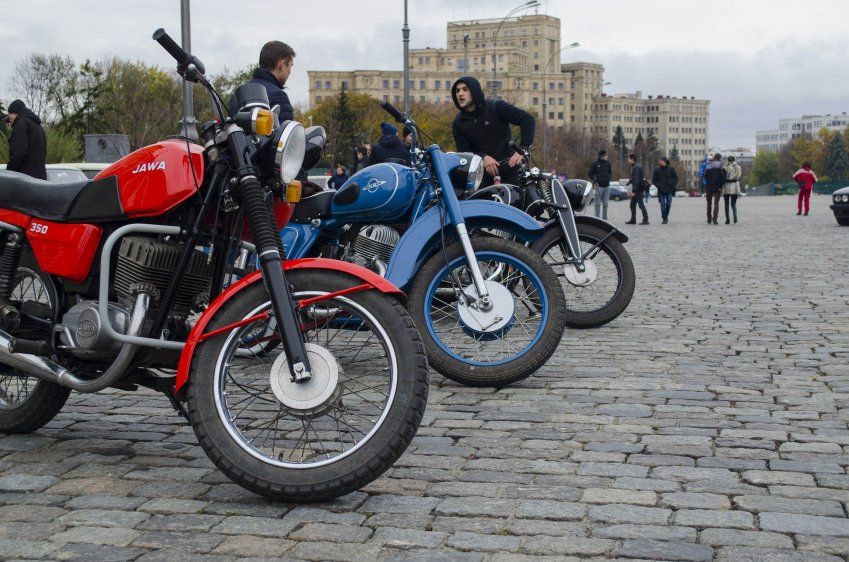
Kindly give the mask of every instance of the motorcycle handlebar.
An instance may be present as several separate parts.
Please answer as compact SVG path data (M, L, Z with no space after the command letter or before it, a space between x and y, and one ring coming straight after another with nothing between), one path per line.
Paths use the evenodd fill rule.
M380 104L382 108L394 118L396 122L401 123L405 123L406 119L404 115L396 108L387 101L382 101Z
M201 74L205 73L204 65L195 57L189 54L176 43L167 33L163 28L159 28L153 34L152 38L160 44L178 63L178 68L184 70L188 68L189 64L194 64L197 69Z

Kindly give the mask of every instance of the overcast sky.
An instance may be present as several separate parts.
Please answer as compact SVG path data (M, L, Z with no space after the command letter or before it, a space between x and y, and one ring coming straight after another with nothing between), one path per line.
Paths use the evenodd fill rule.
M563 52L563 62L579 60L604 64L607 93L642 91L646 95L694 96L711 100L710 145L719 147L754 146L754 130L776 127L778 118L804 114L849 112L849 63L847 59L849 4L846 0L714 0L707 2L676 0L605 1L544 0L541 12L561 18L563 44L579 40L581 48ZM403 18L403 0L313 0L309 1L195 0L192 4L192 47L211 72L243 68L255 61L262 43L273 38L289 42L298 53L288 88L294 103L307 101L307 69L401 69L402 59L401 27ZM15 62L33 52L67 54L79 62L112 54L172 68L174 63L149 36L161 25L179 41L180 0L112 1L74 0L29 0L13 10L5 9L0 34L0 93L7 104L12 93L9 81ZM410 0L411 47L445 47L445 22L456 19L502 17L523 0Z

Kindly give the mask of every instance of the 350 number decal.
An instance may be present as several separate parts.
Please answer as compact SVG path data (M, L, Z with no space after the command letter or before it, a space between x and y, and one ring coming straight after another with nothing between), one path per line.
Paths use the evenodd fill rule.
M34 233L41 234L46 234L48 231L48 225L40 224L41 223L32 222L30 226L29 231Z

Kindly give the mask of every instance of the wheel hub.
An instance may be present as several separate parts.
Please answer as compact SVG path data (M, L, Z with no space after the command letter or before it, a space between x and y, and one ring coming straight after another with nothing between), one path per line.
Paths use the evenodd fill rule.
M490 280L484 280L485 285L488 291L491 307L483 311L480 306L481 301L473 284L464 288L463 292L467 299L474 302L470 304L457 303L459 317L464 332L477 339L487 341L499 338L508 332L512 326L514 319L515 302L510 290L498 282Z
M595 282L598 276L597 266L592 259L587 259L583 261L584 268L585 268L583 272L579 271L574 264L566 264L564 267L564 274L568 282L573 285L579 287L585 287L590 285Z
M312 377L307 381L297 383L292 380L285 353L281 353L274 362L271 369L270 382L272 392L285 410L293 416L306 418L321 414L331 408L341 393L343 387L339 383L340 368L335 358L325 347L311 343L304 343L310 365Z

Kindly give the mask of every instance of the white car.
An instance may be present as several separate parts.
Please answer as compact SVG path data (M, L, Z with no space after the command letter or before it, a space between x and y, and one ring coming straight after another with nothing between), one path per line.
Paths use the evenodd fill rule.
M70 183L94 178L100 171L112 164L106 163L63 163L59 164L46 164L47 180L54 183ZM0 164L0 170L6 170L6 164Z
M679 190L675 192L675 197L688 197L688 193L687 192L682 190Z

